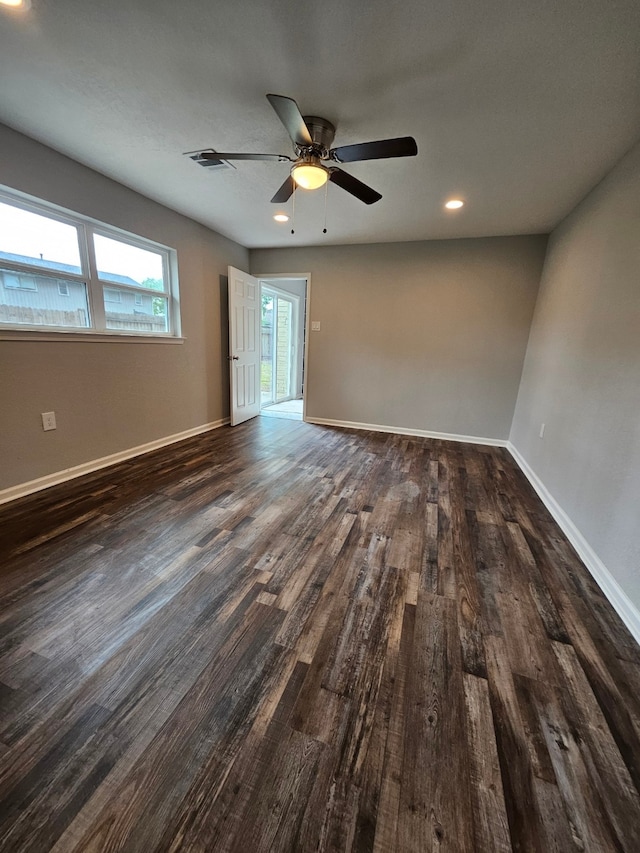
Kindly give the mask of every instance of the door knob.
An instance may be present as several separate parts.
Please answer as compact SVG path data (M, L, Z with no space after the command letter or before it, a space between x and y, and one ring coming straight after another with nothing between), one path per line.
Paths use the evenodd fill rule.
M228 356L227 358L229 361L234 360L239 360L239 357L237 356Z

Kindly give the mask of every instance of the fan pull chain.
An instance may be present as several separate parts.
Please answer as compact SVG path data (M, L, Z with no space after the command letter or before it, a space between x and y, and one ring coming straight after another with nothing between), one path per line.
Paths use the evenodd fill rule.
M294 225L295 227L295 187L292 196L292 223L291 234L293 235L295 232Z
M325 184L324 212L324 223L323 234L327 234L327 205L328 185L328 181L326 181Z

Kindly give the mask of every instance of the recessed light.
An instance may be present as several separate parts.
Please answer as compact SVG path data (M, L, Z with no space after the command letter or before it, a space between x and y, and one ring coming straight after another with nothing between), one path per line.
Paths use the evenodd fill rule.
M0 4L13 8L17 8L28 9L30 5L30 0L0 0Z
M464 204L463 200L456 199L452 199L447 201L445 205L446 208L452 210L461 208Z
M289 216L286 214L282 213L278 213L273 216L274 220L278 222L286 222L289 220Z

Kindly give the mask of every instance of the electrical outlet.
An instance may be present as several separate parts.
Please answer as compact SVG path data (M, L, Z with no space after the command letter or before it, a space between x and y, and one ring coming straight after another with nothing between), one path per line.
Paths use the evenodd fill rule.
M56 428L56 421L55 412L46 412L41 415L42 419L43 429L44 431L55 430Z
M544 423L542 423L540 429L539 434L539 438L542 439L544 438L545 426L547 425Z

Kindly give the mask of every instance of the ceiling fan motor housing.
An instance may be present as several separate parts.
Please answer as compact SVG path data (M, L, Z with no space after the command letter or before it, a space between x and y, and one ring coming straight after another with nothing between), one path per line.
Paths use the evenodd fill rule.
M322 150L318 152L318 156L325 156L332 144L335 136L335 126L323 118L315 116L303 116L304 121L309 131L313 143L313 147Z

